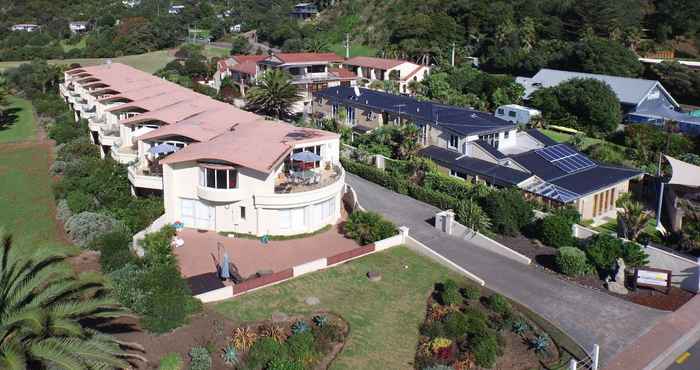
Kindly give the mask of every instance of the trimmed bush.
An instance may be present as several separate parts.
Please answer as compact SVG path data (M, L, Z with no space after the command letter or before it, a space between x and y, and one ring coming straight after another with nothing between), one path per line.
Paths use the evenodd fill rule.
M589 267L585 253L580 249L572 247L563 247L558 249L555 261L559 272L569 276L579 276L584 275L589 271Z
M475 185L463 180L454 178L437 172L432 173L426 173L423 179L423 186L427 189L447 194L459 199L468 199L472 198Z
M252 369L263 368L269 364L275 358L288 358L287 348L283 343L279 343L270 337L262 337L255 342L249 351L246 361L247 366Z
M102 214L90 212L84 212L71 216L66 222L64 226L69 239L75 244L84 248L97 238L112 231L124 230L124 226L117 220L109 216Z
M75 139L83 135L85 129L78 126L78 124L71 118L73 117L67 118L63 115L69 115L73 113L66 113L59 117L56 122L51 125L48 131L48 136L52 139L59 143L66 143Z
M98 250L101 252L100 257L100 262L103 272L108 273L116 270L127 264L135 262L137 258L131 251L132 239L131 235L123 231L115 231L101 236L91 243L90 249Z
M64 173L66 166L67 168L67 163L64 161L58 160L53 162L49 169L49 174L52 176L56 176L61 175Z
M67 194L66 199L68 205L72 212L75 214L92 211L96 210L97 205L95 199L91 196L83 192L78 190L79 191L72 191Z
M211 355L208 350L204 347L198 346L199 347L194 347L189 351L190 361L190 370L207 370L211 369L212 365L212 360Z
M487 328L487 321L485 315L477 310L471 309L467 309L464 313L460 312L454 312L445 317L443 321L443 331L445 337L456 340L465 336L480 336Z
M344 227L345 234L356 241L361 245L364 245L393 236L397 233L396 225L386 220L380 215L374 212L354 211L349 217Z
M60 221L65 222L70 218L73 214L70 208L69 208L67 200L63 199L62 199L57 203L56 210L56 216Z
M512 311L511 305L505 297L497 293L495 293L488 297L486 303L488 307L494 312L499 314L505 316L509 315Z
M467 286L466 288L462 289L462 294L465 299L470 300L477 300L481 297L481 293L479 289L479 288L472 286Z
M545 244L557 248L574 246L574 238L572 234L572 224L565 216L557 215L550 215L539 221L539 239Z
M184 362L181 357L178 353L169 353L160 359L159 364L159 370L182 370L184 367Z
M647 253L642 249L642 246L637 243L629 241L631 242L625 242L622 246L622 257L628 267L641 267L646 266L649 262L649 257Z
M458 305L462 303L462 297L460 293L457 284L453 280L449 279L443 284L443 288L440 294L440 299L444 305Z
M141 321L143 326L151 332L162 333L172 330L184 324L189 315L201 309L201 302L193 297L189 287L182 277L176 265L150 265L143 276L143 286L147 293L145 301L145 311Z
M618 258L622 256L622 251L623 241L613 236L601 233L593 237L585 252L590 262L596 269L602 277L608 276L615 270L617 257Z
M502 355L502 350L497 334L489 330L486 335L479 337L472 338L471 347L475 362L479 367L490 368L494 366L498 357Z
M146 290L142 285L144 273L146 272L134 263L129 263L119 269L112 272L108 275L112 288L112 293L120 303L134 312L143 315L146 311L148 299Z

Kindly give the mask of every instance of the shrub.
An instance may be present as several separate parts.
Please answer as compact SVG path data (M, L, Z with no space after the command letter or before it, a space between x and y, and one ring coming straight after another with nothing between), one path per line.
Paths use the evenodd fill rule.
M147 330L157 333L163 333L176 328L184 324L189 314L196 312L201 308L201 303L191 295L190 288L182 277L177 266L169 265L154 265L147 268L143 278L143 286L146 292L146 308L141 322Z
M72 119L63 118L63 116L59 116L56 122L51 125L49 129L48 136L52 139L59 143L66 143L82 136L84 129L78 126Z
M287 348L284 344L280 343L269 337L263 337L256 341L250 349L246 361L247 366L252 369L263 368L269 364L272 359L279 358L288 358Z
M445 348L449 348L452 344L452 340L442 337L438 337L433 339L430 341L430 348L433 353L438 353L441 349Z
M124 226L117 220L109 216L102 214L90 212L84 212L74 215L69 218L64 225L67 235L72 242L81 247L86 247L94 240L100 236L113 231L123 230Z
M223 350L221 355L222 359L226 365L231 366L236 365L239 361L239 357L238 352L234 346L230 345L227 345Z
M316 339L316 347L318 351L323 353L328 352L331 348L333 343L341 342L344 338L341 326L331 323L329 323L321 327L317 326L312 329L313 335Z
M540 219L539 238L544 244L557 248L571 246L574 244L574 238L572 234L572 225L566 217L559 215L550 215L541 220Z
M482 202L482 209L485 210L491 220L492 228L496 232L508 235L517 235L521 228L530 223L533 217L532 205L527 202L519 191L515 189L504 189L495 191L486 196Z
M147 293L142 285L144 272L140 267L130 262L119 269L109 273L108 277L112 283L112 293L122 305L139 314L145 313L147 301Z
M511 328L512 332L518 335L522 335L526 333L530 329L530 325L525 321L521 319L522 320L517 320L512 323Z
M285 331L282 327L274 325L267 325L262 328L261 332L261 336L271 338L276 341L280 343L286 340L286 335Z
M63 199L62 199L57 203L56 210L56 216L60 221L65 222L73 215L70 208L69 208L67 200Z
M72 212L76 214L84 212L94 211L96 208L96 204L95 200L92 196L85 193L79 190L75 190L77 191L72 191L67 194L66 199L68 205Z
M392 223L384 219L379 214L372 212L354 211L349 217L344 227L346 235L363 245L369 244L392 236L396 234L396 226Z
M638 243L632 242L625 242L622 246L622 257L628 267L639 267L646 266L649 262L648 255L642 248Z
M294 322L291 328L293 334L297 334L307 332L310 330L308 323L302 320L301 320Z
M422 184L427 189L451 195L452 196L461 200L472 198L475 186L472 184L463 180L454 178L437 172L430 172L425 174Z
M181 357L178 353L169 353L160 359L159 364L159 370L180 370L184 368L184 363Z
M618 258L622 256L622 249L623 241L613 236L601 233L593 237L585 251L588 258L592 265L594 266L601 276L606 276L611 274L615 269L617 257Z
M570 224L578 224L581 220L581 215L578 210L574 207L570 206L563 206L565 207L560 207L553 210L552 213L554 215L565 218Z
M451 339L458 339L467 336L477 336L484 332L487 328L487 324L486 317L480 312L476 310L466 310L465 313L457 312L450 314L443 320L443 326L444 336Z
M456 284L453 280L447 280L443 286L443 288L440 294L440 299L444 305L458 305L462 303L462 297Z
M543 352L547 352L547 349L550 343L550 341L549 337L545 334L539 334L533 338L529 341L529 345L535 352L539 353Z
M198 347L194 347L189 351L190 361L190 370L207 370L211 369L212 365L212 361L211 356L209 352L206 348L200 346Z
M489 368L493 367L498 357L503 353L496 334L490 331L486 335L479 337L472 338L471 349L474 356L475 363L480 367Z
M307 331L290 336L286 342L289 352L290 358L302 364L310 362L315 358L317 354L315 350L314 339L312 333Z
M408 187L408 195L418 200L432 205L441 209L456 209L459 201L458 199L450 195L443 193L427 189L418 185L409 182Z
M325 315L315 315L312 319L313 323L319 327L323 327L328 324L328 317Z
M495 293L488 297L486 302L487 306L494 312L499 314L505 316L509 315L512 311L511 305L506 298L501 295L497 293Z
M118 269L125 265L137 261L131 250L131 245L132 239L130 234L123 231L117 231L104 234L91 243L90 249L100 250L100 264L104 273L108 273Z
M139 198L129 198L127 202L121 204L117 207L110 207L110 213L125 224L133 233L144 229L150 225L157 218L164 213L163 199L158 197L141 197Z
M555 260L559 272L569 276L579 276L584 275L589 271L589 267L585 253L580 249L573 247L562 247L557 252Z
M272 360L266 370L305 370L305 366L300 361L293 360L286 358L276 358Z
M99 156L99 147L91 143L89 138L85 137L80 137L61 146L57 151L57 159L63 161L69 162L70 161L87 157L91 157L95 158Z
M234 330L232 340L233 345L238 349L242 351L246 351L254 345L257 340L257 334L247 327L239 327Z
M68 164L64 161L58 160L53 162L49 169L49 173L51 176L55 176L62 175L64 172L67 165Z
M146 264L150 266L163 265L177 266L177 261L175 256L172 251L171 242L176 233L174 227L167 225L162 228L157 232L146 234L144 238L140 243L144 250L145 256L144 260Z
M482 232L488 230L491 226L491 222L488 216L478 204L471 200L464 200L457 203L456 216L458 222L475 232Z
M421 370L453 370L455 369L451 366L439 364L440 365L428 366L430 367L425 367Z
M420 330L420 334L432 338L442 336L447 336L445 328L446 325L441 322L434 321L432 322L428 322L421 325ZM456 329L454 333L459 333ZM456 336L450 336L454 338Z
M472 286L468 286L462 290L462 294L466 300L477 300L481 297L481 293L479 289L479 288Z

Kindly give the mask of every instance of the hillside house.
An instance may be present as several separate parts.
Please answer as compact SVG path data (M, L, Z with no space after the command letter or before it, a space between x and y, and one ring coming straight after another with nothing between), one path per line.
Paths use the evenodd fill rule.
M405 60L358 56L349 59L343 62L344 67L356 74L365 87L375 81L394 81L397 85L398 91L404 94L414 93L409 88L410 82L421 82L430 72L430 67L416 64Z

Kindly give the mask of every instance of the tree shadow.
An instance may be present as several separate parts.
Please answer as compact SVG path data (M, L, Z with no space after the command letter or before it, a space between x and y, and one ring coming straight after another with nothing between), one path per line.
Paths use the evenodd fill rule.
M8 130L17 122L19 118L18 113L22 110L19 108L7 108L9 109L0 110L0 131Z

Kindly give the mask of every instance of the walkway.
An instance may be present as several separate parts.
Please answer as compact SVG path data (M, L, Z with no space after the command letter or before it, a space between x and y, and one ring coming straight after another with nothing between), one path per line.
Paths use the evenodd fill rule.
M561 328L589 351L595 343L601 345L601 359L603 363L646 332L665 313L628 302L597 291L571 284L533 267L521 264L496 254L467 241L445 235L435 230L430 223L438 209L426 204L396 193L348 173L345 181L356 190L361 205L369 210L379 212L398 225L404 225L410 228L410 234L433 250L485 280L488 287L511 298L528 307Z

